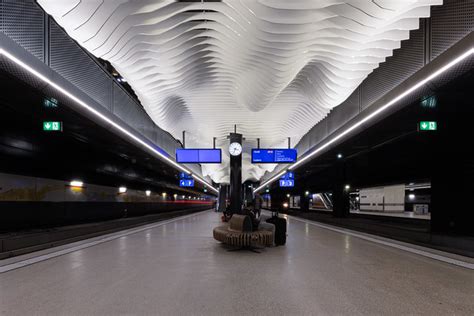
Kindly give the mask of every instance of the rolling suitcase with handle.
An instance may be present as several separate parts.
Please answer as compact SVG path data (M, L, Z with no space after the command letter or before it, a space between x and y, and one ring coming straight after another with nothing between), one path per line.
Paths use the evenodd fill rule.
M273 213L272 211L272 217L266 220L266 222L270 223L275 225L275 234L274 238L276 246L281 245L285 245L286 241L287 233L287 222L285 218L282 218L278 216L278 212Z

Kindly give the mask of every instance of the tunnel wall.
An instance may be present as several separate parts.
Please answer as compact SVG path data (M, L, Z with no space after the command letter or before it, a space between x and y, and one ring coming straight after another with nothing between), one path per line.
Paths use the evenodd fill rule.
M442 6L432 6L430 18L420 19L419 28L410 32L410 38L401 42L401 47L393 51L393 56L389 57L374 70L344 102L331 110L327 117L316 123L313 128L304 135L295 147L298 151L298 158L300 158L330 137L346 124L359 115L367 113L367 110L373 109L386 95L412 76L418 71L433 61L454 45L470 34L473 30L474 16L474 0L444 0ZM420 90L420 98L426 98L434 94L435 89L446 82L442 81L437 83L433 83L427 88ZM283 170L286 166L281 164L273 171L266 174L260 181L264 182ZM459 75L462 71L458 71L455 75Z
M125 194L118 193L118 188L89 184L84 184L84 188L73 188L65 181L0 173L0 231L10 231L14 230L60 226L138 216L182 210L204 210L212 207L214 201L198 200L185 200L178 197L176 201L172 196L173 192L168 192L166 198L161 195L162 192L152 192L151 196L147 197L144 191L128 189Z
M142 106L96 59L73 40L67 34L34 0L5 0L0 2L0 34L3 34L29 53L33 59L38 60L46 65L55 75L56 80L61 79L76 88L87 96L91 100L85 99L73 91L69 91L101 112L105 112L109 117L126 125L145 139L153 143L161 152L170 157L174 157L176 148L182 148L182 144L169 133L156 125L145 111ZM201 168L197 165L188 164L187 167L197 174L201 174ZM59 96L51 95L50 96L60 100ZM64 81L60 85L64 85Z

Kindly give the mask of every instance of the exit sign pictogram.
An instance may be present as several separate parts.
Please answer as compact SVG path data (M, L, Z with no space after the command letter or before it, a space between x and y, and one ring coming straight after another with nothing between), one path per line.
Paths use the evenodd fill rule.
M436 131L437 129L437 122L435 121L423 121L419 122L419 130L422 131Z
M54 121L44 121L43 124L43 131L62 131L62 122Z

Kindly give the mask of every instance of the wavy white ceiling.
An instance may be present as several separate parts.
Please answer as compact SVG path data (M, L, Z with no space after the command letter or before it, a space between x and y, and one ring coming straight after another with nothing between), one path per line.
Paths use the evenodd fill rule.
M408 39L410 30L418 28L420 17L428 17L431 5L442 4L442 0L247 0L231 0L220 2L194 2L119 0L38 0L39 4L80 44L95 56L108 60L132 86L146 110L156 124L180 138L184 129L187 133L186 147L211 147L213 137L218 137L218 145L223 146L224 163L220 165L203 165L203 175L210 175L215 182L228 182L229 173L226 137L236 123L240 133L244 134L243 179L258 179L275 165L251 165L249 153L259 137L263 147L285 147L289 136L295 145L306 132L327 115L330 110L344 101L364 79L399 46L401 40Z

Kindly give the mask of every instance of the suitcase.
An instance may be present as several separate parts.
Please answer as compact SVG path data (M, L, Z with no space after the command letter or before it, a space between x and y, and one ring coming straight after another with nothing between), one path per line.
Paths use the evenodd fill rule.
M275 234L274 238L276 246L281 245L285 245L286 241L287 233L287 222L285 218L278 217L278 213L276 213L270 218L265 221L267 222L275 225Z

